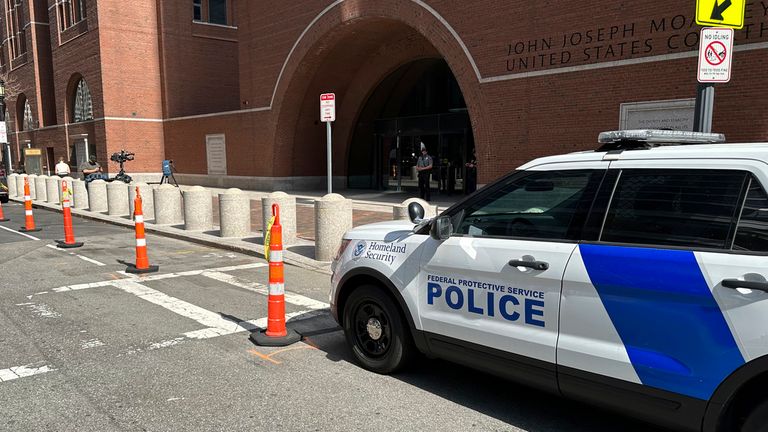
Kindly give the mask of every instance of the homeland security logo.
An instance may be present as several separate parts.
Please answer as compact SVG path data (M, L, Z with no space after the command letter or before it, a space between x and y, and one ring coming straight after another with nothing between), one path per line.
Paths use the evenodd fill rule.
M365 241L361 241L357 243L353 252L353 257L354 259L358 259L365 253L367 245Z

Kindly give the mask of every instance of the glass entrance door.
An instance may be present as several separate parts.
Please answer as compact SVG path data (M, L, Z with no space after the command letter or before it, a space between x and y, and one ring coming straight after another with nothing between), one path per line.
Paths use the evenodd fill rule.
M416 168L422 143L425 145L433 161L430 183L433 193L450 194L463 193L465 188L465 165L474 147L468 127L468 115L461 113L378 120L375 139L376 150L372 153L382 156L380 160L372 160L376 178L381 180L376 184L376 188L398 191L418 191L418 172Z

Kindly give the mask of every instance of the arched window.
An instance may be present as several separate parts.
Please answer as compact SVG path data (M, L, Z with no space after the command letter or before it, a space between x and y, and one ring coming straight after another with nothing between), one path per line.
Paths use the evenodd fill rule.
M15 118L17 127L16 130L21 131L25 131L32 130L35 126L34 118L33 117L31 107L27 98L23 93L17 98L16 105L16 114Z
M75 94L73 108L74 106L73 118L73 122L80 122L93 119L93 111L91 95L88 87L84 79L80 79L77 85Z
M30 130L34 129L35 125L34 120L32 114L31 107L28 100L25 100L24 110L23 123L23 130Z

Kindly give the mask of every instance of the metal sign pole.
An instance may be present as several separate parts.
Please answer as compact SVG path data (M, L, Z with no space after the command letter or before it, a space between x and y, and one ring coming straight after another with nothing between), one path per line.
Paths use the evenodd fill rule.
M694 132L706 132L708 133L712 131L712 124L714 100L714 84L708 83L699 84L697 88L697 95L695 105Z
M327 130L327 168L328 172L327 185L328 194L332 194L332 135L331 122L326 120Z

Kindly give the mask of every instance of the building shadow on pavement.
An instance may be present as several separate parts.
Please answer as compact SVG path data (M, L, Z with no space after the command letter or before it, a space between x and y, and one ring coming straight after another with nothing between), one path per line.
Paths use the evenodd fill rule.
M312 245L298 245L296 246L291 246L286 249L291 252L292 252L310 259L315 260L315 247Z
M391 376L392 378L498 420L516 428L531 432L577 431L584 432L610 431L637 432L669 432L668 430L651 425L580 402L537 390L482 372L450 362L418 355L404 371ZM329 360L336 362L343 361L357 365L348 346L342 329L336 325L329 313L292 322L286 324L301 333L305 342L324 352Z

